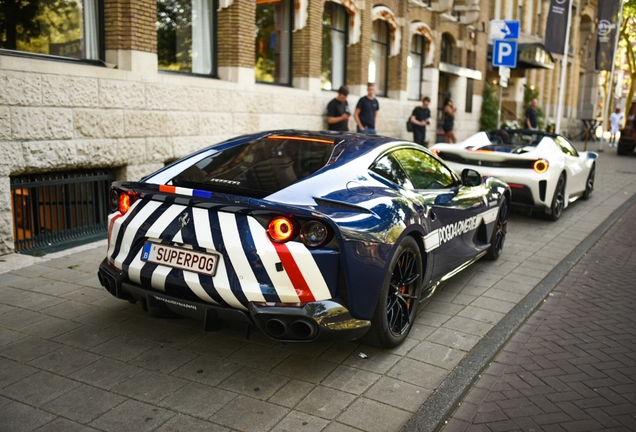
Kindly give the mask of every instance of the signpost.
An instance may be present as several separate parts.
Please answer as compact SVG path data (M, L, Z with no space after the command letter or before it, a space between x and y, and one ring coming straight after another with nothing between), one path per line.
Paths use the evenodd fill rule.
M501 128L501 110L502 88L507 87L510 74L510 68L514 69L517 65L518 40L519 34L520 22L508 20L491 20L489 37L493 40L492 65L499 68L499 96L498 107L497 128Z

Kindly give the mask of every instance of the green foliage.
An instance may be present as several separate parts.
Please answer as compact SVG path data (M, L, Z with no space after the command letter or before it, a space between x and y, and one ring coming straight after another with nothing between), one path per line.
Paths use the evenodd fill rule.
M480 130L485 131L497 129L497 120L498 100L496 96L496 87L487 82L486 82L484 87L480 121Z
M627 103L633 100L636 93L636 0L630 0L623 3L623 19L620 30L619 47L617 54L616 61L617 66L625 72L624 81L624 85L628 85Z

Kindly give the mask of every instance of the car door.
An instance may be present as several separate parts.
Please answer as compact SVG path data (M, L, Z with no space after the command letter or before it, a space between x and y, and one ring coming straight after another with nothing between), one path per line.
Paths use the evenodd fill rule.
M478 252L475 241L477 231L483 219L480 215L487 210L486 188L482 185L472 187L462 186L458 177L438 159L423 151L413 148L403 148L395 151L391 154L400 164L408 176L413 189L421 199L423 204L429 208L429 219L431 223L431 231L425 238L425 247L429 257L433 256L434 262L431 280L438 279L476 256Z
M564 156L568 178L566 190L568 195L571 195L581 193L585 188L588 173L588 169L585 163L585 159L580 156L577 151L568 140L560 136L555 137L555 143L559 146Z

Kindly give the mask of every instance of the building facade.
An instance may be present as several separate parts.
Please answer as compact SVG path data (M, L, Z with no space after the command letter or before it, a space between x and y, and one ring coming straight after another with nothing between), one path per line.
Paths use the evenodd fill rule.
M236 135L274 129L326 129L326 105L341 84L350 87L349 103L353 111L358 98L365 95L367 81L376 82L380 105L378 133L410 139L405 127L406 120L423 95L431 96L433 112L451 95L458 107L456 132L460 140L477 131L486 66L487 31L489 8L477 0L389 0L379 3L368 0L78 0L64 3L6 1L0 11L0 253L39 249L30 239L41 235L43 246L59 243L58 232L78 230L83 220L105 212L108 198L92 186L85 192L79 179L72 189L63 184L79 171L131 180L138 179L194 151ZM429 143L437 139L435 122L426 135ZM43 180L48 190L26 189Z
M582 126L581 119L591 120L602 116L603 97L604 93L599 82L599 75L595 70L596 24L598 0L573 0L571 14L572 18L567 59L564 99L561 122L561 132L574 132L580 130ZM530 86L539 91L538 102L546 115L545 124L554 124L556 120L562 55L553 53L550 60L549 54L541 50L536 50L532 53L536 60L534 65L528 66L521 65L520 69L513 72L507 88L503 90L502 104L504 108L503 113L505 119L516 119L522 122L524 118L523 99L525 86ZM544 41L550 4L550 0L494 0L490 5L490 14L497 19L520 20L520 46L542 45ZM490 83L498 81L498 73L491 68L486 72Z

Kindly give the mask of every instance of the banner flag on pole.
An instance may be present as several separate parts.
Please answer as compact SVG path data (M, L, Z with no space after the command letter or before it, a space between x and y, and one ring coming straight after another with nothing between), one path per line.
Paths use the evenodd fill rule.
M618 15L621 0L604 0L598 2L598 21L595 63L595 69L598 71L610 71L614 60L614 52L615 42L618 31Z
M565 39L568 21L568 16L570 12L568 8L569 2L568 0L551 0L548 16L545 38L545 48L552 53L561 55L566 54Z

